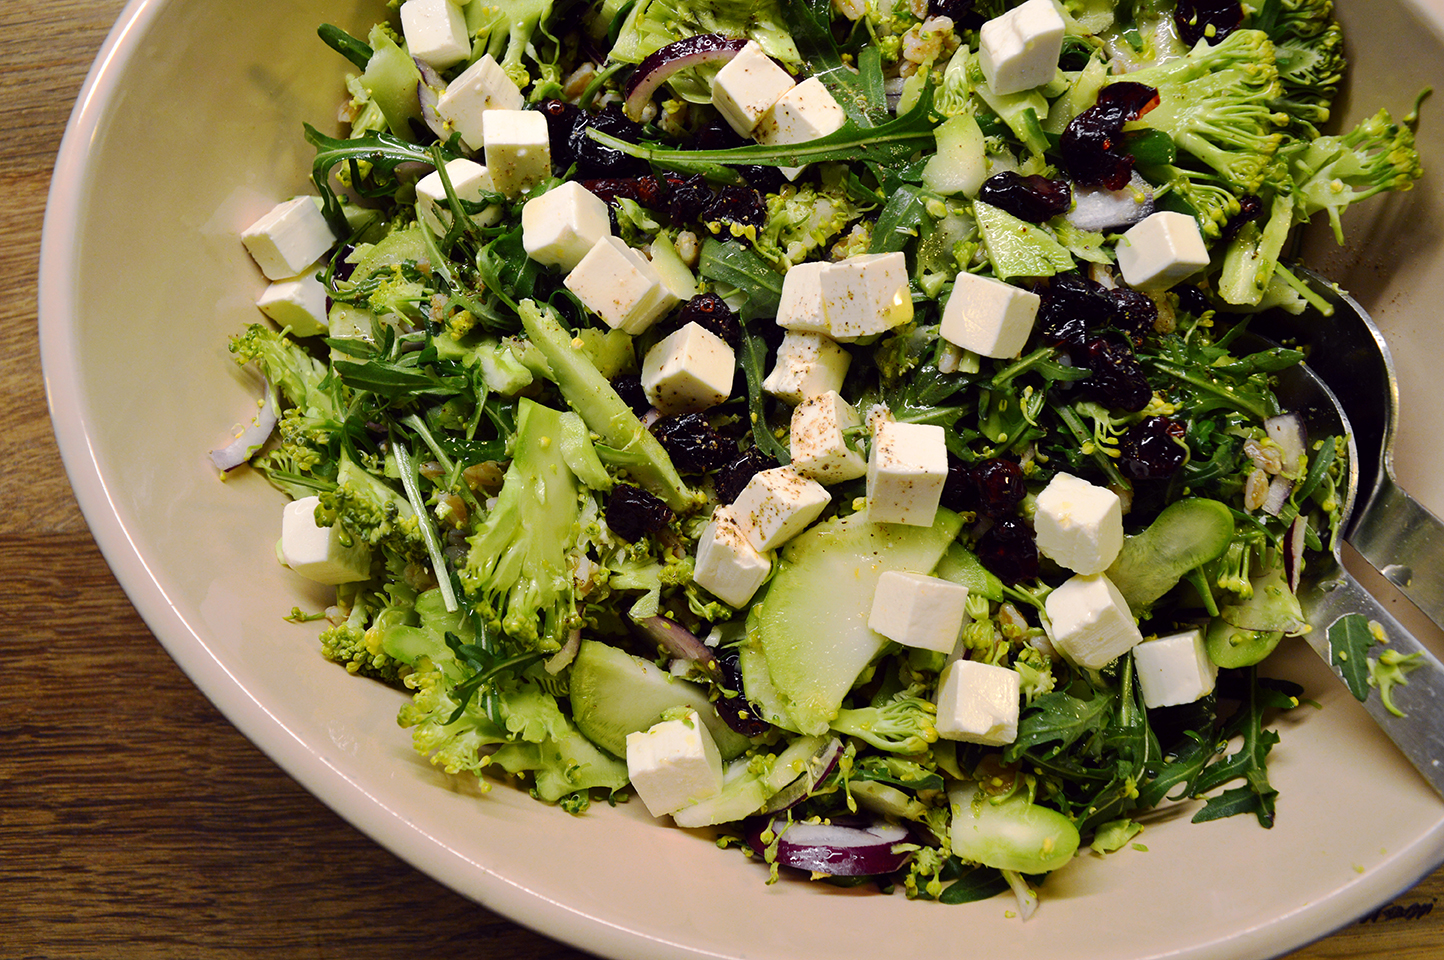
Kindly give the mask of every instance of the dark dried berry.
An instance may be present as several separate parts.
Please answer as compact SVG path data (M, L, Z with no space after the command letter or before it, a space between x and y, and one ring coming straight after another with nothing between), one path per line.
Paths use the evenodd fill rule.
M1239 197L1239 212L1230 218L1221 231L1221 239L1231 239L1245 225L1262 217L1264 210L1261 198L1253 193Z
M1174 19L1180 38L1190 47L1205 39L1215 45L1242 25L1243 11L1240 3L1227 0L1179 0L1175 8Z
M762 718L761 711L744 696L744 683L737 648L725 648L717 650L717 659L722 675L722 685L727 692L717 698L714 705L723 721L734 731L748 737L756 737L767 733L772 726Z
M1091 336L1109 322L1115 307L1103 285L1077 274L1062 274L1052 278L1046 286L1038 291L1041 300L1036 323L1043 337L1055 344L1064 344L1080 349Z
M554 170L559 174L564 173L577 160L572 145L572 139L579 125L585 125L585 115L580 108L573 104L554 99L545 101L538 105L537 109L546 118L550 148L550 155Z
M1141 292L1127 287L1117 287L1108 291L1108 297L1115 307L1112 322L1114 327L1129 335L1136 343L1140 343L1153 330L1158 317L1158 306L1152 298Z
M604 512L605 519L612 532L628 542L635 542L647 534L655 532L663 528L674 518L674 514L662 500L638 487L627 484L617 484L608 498Z
M652 432L668 454L680 474L697 475L724 466L735 457L735 447L713 429L704 414L695 412L674 415L658 419L651 427Z
M1011 585L1037 577L1039 572L1039 559L1037 547L1031 530L1022 522L1012 519L999 519L983 534L976 546L977 555L983 566L1006 584Z
M1173 476L1188 459L1189 451L1185 441L1186 430L1183 424L1169 417L1155 416L1144 419L1130 428L1120 441L1119 448L1120 454L1119 465L1123 472L1134 479L1141 480L1167 479Z
M611 385L620 398L627 404L630 409L640 417L648 412L653 407L646 395L639 376L633 375L625 375L611 381Z
M753 445L720 468L714 480L715 492L720 503L727 504L734 502L742 490L756 473L777 467L779 462Z
M750 226L761 230L766 220L766 208L762 193L751 187L729 186L723 188L702 212L699 219L708 223L719 222L726 225Z
M1190 285L1178 285L1172 288L1172 292L1177 295L1179 302L1179 307L1197 318L1214 308L1207 297L1198 287Z
M959 29L975 29L981 26L988 18L975 10L976 0L929 0L928 13L930 17L947 17L953 21L955 27Z
M992 458L975 465L971 472L977 489L979 508L984 514L996 518L1002 518L1014 513L1026 494L1026 489L1022 470L1016 462L1002 458Z
M673 224L680 227L697 220L705 208L713 202L715 194L702 175L696 174L686 177L673 173L666 173L662 175L669 189L665 210Z
M1005 211L1022 220L1032 223L1041 223L1068 211L1072 203L1072 190L1067 180L1055 180L1039 175L1024 176L1014 171L1005 171L987 178L980 187L977 199Z
M677 318L678 325L694 322L713 333L729 345L735 351L741 347L741 329L737 317L722 298L714 293L704 293L692 298L682 305Z
M978 508L977 488L972 475L971 467L949 451L948 456L948 472L942 492L940 503L944 508L957 512L974 511Z
M1133 158L1124 151L1123 125L1151 110L1159 101L1157 90L1132 81L1119 81L1103 88L1094 106L1082 112L1069 123L1062 136L1060 146L1065 165L1076 185L1122 190L1132 178Z
M1135 412L1147 406L1152 396L1152 391L1136 359L1127 345L1108 337L1098 337L1088 342L1082 352L1082 364L1090 370L1090 376L1082 383L1101 403L1112 408Z
M595 114L582 114L582 119L575 124L569 137L567 147L573 155L576 166L576 176L580 179L596 178L639 177L649 173L648 163L594 140L587 131L593 128L626 141L635 142L641 138L641 127L622 113L618 105L610 104L602 112Z

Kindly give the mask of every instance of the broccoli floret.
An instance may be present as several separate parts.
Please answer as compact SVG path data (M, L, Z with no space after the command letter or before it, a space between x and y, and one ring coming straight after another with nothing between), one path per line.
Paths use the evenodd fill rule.
M384 557L388 570L411 581L425 580L420 571L428 563L425 543L416 514L408 501L379 478L355 462L344 451L340 456L335 489L318 492L317 523L322 526L340 526L349 536L365 542Z
M250 324L244 332L231 338L229 348L239 364L255 363L270 383L277 387L287 402L312 416L333 414L341 409L338 384L328 378L328 368L288 336L261 324Z
M595 787L617 792L628 784L627 766L594 746L561 711L554 697L533 684L521 684L501 698L501 710L510 741L492 754L491 762L513 774L528 772L533 776L533 794L542 801L558 803L575 814L584 810L589 802L588 792Z
M684 0L640 0L630 8L609 54L611 60L636 64L660 48L681 38L701 34L721 34L731 37L746 37L756 41L768 55L788 65L801 65L801 57L786 25L780 0L711 0L704 4L689 3ZM596 21L605 28L616 15L626 10L626 4L618 0L606 0ZM701 83L697 98L711 97L706 83Z
M1241 194L1258 191L1285 136L1280 129L1289 118L1271 107L1281 92L1272 44L1267 35L1257 30L1236 30L1214 47L1202 40L1188 55L1127 74L1125 79L1157 89L1160 104L1129 126L1160 130L1170 135L1177 147L1214 170Z
M860 216L861 210L839 184L825 184L819 188L807 183L800 187L785 183L778 192L766 196L767 212L766 221L753 240L756 251L774 265L784 270L807 259L812 252L826 246L851 222Z
M1161 186L1156 195L1160 198L1170 193L1188 207L1196 219L1205 238L1211 241L1219 238L1227 225L1240 211L1240 203L1237 195L1216 175L1168 164L1161 164L1140 169L1140 173L1150 182Z
M552 14L553 0L476 0L465 7L467 26L473 37L473 59L490 54L520 89L525 90L532 80L528 67L523 62L524 57L531 60L539 73L538 89L547 84L559 85L560 71L557 62L558 45L546 35L541 25Z
M1266 0L1248 23L1266 32L1273 41L1282 92L1274 107L1288 114L1304 135L1317 136L1317 128L1329 120L1331 103L1337 94L1347 64L1342 29L1334 17L1332 0Z
M412 672L410 665L390 653L384 643L385 634L391 627L416 622L415 608L416 592L403 584L388 584L383 594L359 589L350 598L350 609L346 620L323 631L319 637L323 656L328 660L345 666L348 672L388 682L396 682Z
M839 733L860 738L878 749L905 754L917 754L925 752L939 738L935 723L937 705L905 691L882 705L840 709L830 728Z

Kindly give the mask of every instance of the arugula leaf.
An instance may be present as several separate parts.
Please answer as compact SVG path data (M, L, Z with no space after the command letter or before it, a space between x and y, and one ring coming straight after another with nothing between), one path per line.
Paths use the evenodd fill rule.
M343 140L327 136L309 124L304 124L305 140L317 149L312 168L312 179L323 200L323 213L334 230L343 236L349 233L339 199L329 183L332 170L342 163L349 168L350 186L363 196L375 198L392 196L404 184L396 169L406 163L432 164L433 156L430 150L384 132L371 133L361 137ZM363 176L362 163L368 166Z
M1014 742L1004 753L1009 763L1037 747L1056 742L1055 752L1068 748L1082 737L1099 732L1106 725L1114 710L1116 696L1095 690L1089 699L1082 699L1061 691L1051 692L1036 698L1019 721L1018 734Z
M740 243L709 238L704 241L699 258L698 271L701 276L736 289L748 298L740 312L744 320L776 316L784 278L774 267L752 249Z
M883 89L880 48L871 43L859 53L856 72L846 64L833 35L831 0L801 0L782 6L787 25L800 54L807 63L812 75L820 80L854 123L861 127L876 127L887 119L887 109Z
M884 253L902 250L920 235L926 199L921 188L902 183L891 195L879 214L873 230L869 249L869 253Z
M938 896L938 902L944 904L959 904L985 900L1006 892L1010 889L1009 883L999 870L986 867L978 867L971 870L945 888Z
M1376 642L1376 638L1370 629L1367 620L1362 614L1352 613L1339 618L1328 628L1327 635L1330 647L1330 662L1340 673L1354 697L1361 702L1367 700L1369 693L1369 673L1367 652Z

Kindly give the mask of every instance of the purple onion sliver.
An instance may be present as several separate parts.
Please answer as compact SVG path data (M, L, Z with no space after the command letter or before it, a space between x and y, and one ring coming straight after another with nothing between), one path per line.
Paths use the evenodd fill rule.
M910 836L905 828L887 823L877 823L864 827L842 826L835 824L788 823L784 818L761 822L749 834L749 844L759 853L765 853L768 846L762 835L769 826L778 837L776 844L776 862L781 865L811 872L837 876L871 876L891 874L902 868L912 855L910 851L898 852L893 848L908 841Z
M1301 515L1294 519L1284 539L1283 561L1286 579L1292 592L1297 592L1302 572L1307 526L1305 518Z
M1286 504L1295 482L1282 476L1275 476L1271 481L1261 509L1272 516L1278 516Z
M808 761L807 768L796 778L767 800L760 812L768 814L776 813L790 808L810 796L817 785L824 781L836 767L843 750L842 740L834 737Z
M662 47L644 59L634 70L624 86L623 112L634 121L640 121L643 108L659 86L678 71L705 63L730 60L747 44L748 40L728 38L718 34L705 34L685 38Z
M213 465L224 472L228 472L244 464L269 438L278 421L277 402L269 382L263 380L262 396L256 414L248 425L226 446L214 449L209 454Z
M447 85L434 68L421 59L413 58L421 77L417 89L422 117L426 125L436 136L444 141L448 135L445 122L438 112L439 92L444 90Z
M695 662L709 672L720 670L715 654L705 643L676 621L664 616L653 616L634 621L636 625L645 635L659 644L669 653L678 658Z

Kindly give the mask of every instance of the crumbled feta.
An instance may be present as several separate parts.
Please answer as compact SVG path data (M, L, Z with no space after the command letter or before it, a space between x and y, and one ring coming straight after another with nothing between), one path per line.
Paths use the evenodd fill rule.
M771 572L771 559L750 543L738 523L732 507L719 505L699 537L693 578L696 583L730 606L739 608L747 604Z
M609 235L600 239L564 279L564 285L574 293L590 311L596 314L610 327L634 335L640 334L679 302L644 256L620 239Z
M1073 663L1091 669L1100 669L1141 642L1141 634L1123 596L1106 576L1102 573L1093 575L1076 575L1051 592L1045 600L1045 609L1053 630L1052 643L1061 654Z
M911 320L914 315L905 256L900 252L856 255L833 264L820 274L820 292L831 335L839 341L853 341L883 333Z
M647 398L661 415L704 410L723 402L730 396L736 365L734 351L724 340L695 322L689 322L651 347L645 355L641 372L641 381Z
M1165 290L1208 265L1209 256L1196 220L1190 215L1172 211L1160 211L1145 218L1124 233L1116 246L1117 261L1125 283L1141 290Z
M984 23L980 29L979 64L988 85L995 94L1002 95L1017 93L1043 85L1055 79L1067 25L1053 0L1028 0L1022 4Z
M758 472L752 477L732 504L732 514L750 544L758 551L775 549L803 530L818 517L832 497L822 485L801 475L789 465Z
M538 111L520 110L487 110L483 132L485 162L497 191L509 197L517 197L551 176L550 143L545 116Z
M416 187L419 219L434 235L443 236L450 228L452 218L440 172L434 171L418 181ZM456 158L445 165L446 174L458 199L471 202L479 202L483 194L497 192L486 167L466 158ZM503 212L499 206L493 205L483 209L472 218L481 226L491 226L500 220Z
M833 484L857 478L866 475L867 465L864 456L846 442L844 431L860 427L860 420L854 408L835 390L829 390L803 400L793 410L790 427L790 451L791 465L799 474L824 484Z
M323 262L315 264L301 275L271 283L257 301L258 308L281 327L289 327L294 335L301 337L317 336L326 333L329 328L327 313L327 289L317 277L317 272L326 268Z
M544 265L560 267L564 271L571 271L600 239L611 234L609 211L606 202L576 181L569 181L528 200L522 208L522 242L528 256Z
M714 740L696 712L689 710L683 717L659 722L647 730L629 733L626 738L626 756L629 779L638 796L654 817L662 817L720 793L723 783L722 760Z
M1060 471L1037 496L1034 520L1035 538L1039 551L1063 567L1081 574L1096 574L1106 570L1117 557L1123 542L1123 530L1121 500L1113 491Z
M936 725L939 736L945 739L996 746L1012 743L1016 738L1020 707L1020 675L1010 668L962 659L947 664L939 678Z
M438 114L449 127L459 133L466 146L474 151L484 150L484 116L489 110L523 110L525 100L519 88L488 52L450 82L439 98L436 108Z
M762 383L763 390L789 403L796 404L812 396L840 389L852 358L847 350L826 335L799 331L786 331L777 352L775 366Z
M740 136L750 136L764 115L794 84L792 77L769 57L755 41L749 41L738 54L718 71L712 83L712 103L727 122Z
M400 7L400 18L407 49L411 56L425 62L437 70L443 70L469 58L471 53L470 37L461 8L451 0L407 0Z
M882 573L878 579L868 620L868 628L901 645L947 654L952 652L967 617L965 607L969 592L967 586L919 573L890 570Z
M944 429L937 425L884 421L878 423L871 445L867 471L868 517L873 522L929 526L934 522L948 470Z
M821 275L833 265L825 261L810 261L792 265L785 273L775 321L779 327L789 330L830 335L830 329L822 298Z
M1212 692L1215 685L1218 668L1208 656L1202 631L1197 628L1146 641L1133 648L1135 673L1138 677L1145 706L1151 708L1179 705L1193 702Z
M335 236L321 212L319 197L299 196L279 204L243 231L241 237L243 244L267 278L272 281L288 279L297 276L323 256L335 243Z
M965 350L992 358L1004 359L1018 356L1032 331L1041 300L1038 295L999 280L962 271L958 274L951 294L944 308L939 333L946 340Z
M340 526L323 527L316 525L314 514L320 498L313 496L296 500L286 505L283 512L280 551L283 562L299 575L319 583L331 585L367 580L370 575L370 551L365 542L350 540Z
M821 138L841 128L845 124L846 114L818 77L812 77L790 88L774 103L757 124L755 136L759 142L770 145L787 145L803 143ZM805 166L778 168L790 180L795 180Z

